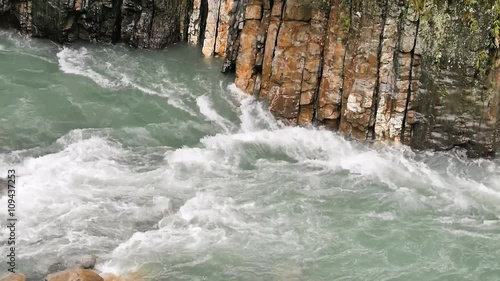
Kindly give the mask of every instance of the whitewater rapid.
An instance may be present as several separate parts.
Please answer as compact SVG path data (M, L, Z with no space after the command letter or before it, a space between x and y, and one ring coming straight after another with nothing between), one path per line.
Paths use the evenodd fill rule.
M8 138L1 136L0 172L15 168L19 176L19 269L34 278L63 267L69 258L86 254L97 255L97 270L118 274L137 272L149 280L492 280L500 275L500 164L498 160L464 159L450 153L416 152L406 147L365 144L347 140L332 131L309 127L288 127L275 120L264 105L238 90L230 80L214 73L219 65L196 58L182 58L185 46L159 51L131 51L121 46L80 46L62 47L23 38L9 32L1 32L0 56L41 57L36 63L18 68L44 71L27 85L9 71L0 71L4 84L24 90L23 95L11 104L24 113L14 116L17 126L30 123L22 118L40 118L42 126L51 133L43 133L34 128L18 138L24 142L7 143ZM48 111L60 111L59 107L43 108L32 98L38 95L57 96L56 101L71 108L63 115L51 116ZM17 134L13 127L2 127L2 131ZM1 241L0 255L7 251L7 245ZM0 221L6 221L6 212L0 212ZM1 228L0 237L6 237L7 229ZM6 197L1 197L0 206L6 206Z

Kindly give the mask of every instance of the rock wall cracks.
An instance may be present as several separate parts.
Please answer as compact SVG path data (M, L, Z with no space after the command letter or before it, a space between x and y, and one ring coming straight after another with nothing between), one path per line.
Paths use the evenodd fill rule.
M192 7L193 11L190 19L188 41L192 44L201 44L203 55L207 57L218 56L223 58L227 56L234 57L232 53L237 52L237 45L234 45L239 38L239 32L242 28L243 23L244 11L247 0L194 0Z
M270 110L285 123L295 125L315 124L338 130L347 136L360 139L399 142L419 148L446 150L458 147L466 148L471 156L489 156L499 149L500 92L499 81L500 1L468 1L410 0L404 1L376 0L312 0L308 1L290 0L255 0L248 3L236 71L236 86L268 102Z
M171 43L182 41L187 41L192 44L200 44L204 55L208 57L217 56L227 59L225 71L234 70L239 44L240 33L243 28L245 11L248 0L0 0L0 24L4 25L8 23L15 26L24 33L37 37L48 38L57 42L73 42L79 40L97 42L124 42L132 46L142 48L162 48Z
M93 41L126 42L133 46L147 48L161 48L170 43L179 41L187 37L188 16L191 5L189 0L23 0L2 0L4 4L4 17L7 11L14 15L20 25L21 31L37 37L44 37L59 42L72 42L78 40Z
M59 42L71 42L75 40L121 42L140 48L160 48L179 40L199 45L204 56L217 56L225 59L223 72L236 72L236 86L266 102L275 116L287 124L294 125L314 124L339 131L349 137L367 140L398 142L418 148L429 148L444 150L460 147L467 149L470 156L490 156L500 149L500 0L472 0L456 1L434 0L144 0L0 0L0 23L9 22L24 32L39 37L46 37Z

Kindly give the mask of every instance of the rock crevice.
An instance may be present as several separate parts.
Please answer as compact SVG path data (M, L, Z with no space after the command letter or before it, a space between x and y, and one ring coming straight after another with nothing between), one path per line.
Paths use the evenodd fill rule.
M500 19L498 3L457 3L437 1L332 0L329 4L322 1L299 1L290 0L269 2L252 0L247 8L236 72L236 85L243 90L268 102L271 112L284 123L292 125L319 124L340 132L350 137L380 141L401 142L417 148L433 148L441 151L467 142L470 156L491 156L498 150L498 121L500 113L497 105L500 94L497 82L498 74L498 46L489 42L499 40L491 24ZM266 5L271 6L271 14L267 18Z

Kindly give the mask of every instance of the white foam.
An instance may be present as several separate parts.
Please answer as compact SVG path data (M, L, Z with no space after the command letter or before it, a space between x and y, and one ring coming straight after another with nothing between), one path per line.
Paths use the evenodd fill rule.
M200 111L206 118L208 120L219 126L225 133L229 133L233 130L232 125L233 124L217 113L213 106L212 102L209 99L206 95L204 95L196 98L196 102L198 106Z
M131 194L141 197L139 181L143 180L122 163L129 153L117 145L104 138L96 136L86 136L83 130L77 130L57 141L65 147L58 152L35 158L25 158L21 164L16 165L4 163L0 166L15 167L18 172L18 193L19 203L17 207L19 222L20 246L31 250L21 252L19 257L34 256L51 256L45 258L43 263L39 263L41 273L45 270L42 266L49 266L57 262L58 256L52 251L56 251L60 255L71 255L76 248L83 252L100 252L105 245L117 243L110 235L117 230L110 223L123 215L138 220L144 219L144 209L139 207L140 202L116 199L127 197ZM107 233L106 238L92 235L94 227L102 233ZM4 196L1 200L2 205L7 202ZM4 213L0 213L0 217L5 220ZM38 241L44 241L41 245Z
M180 93L179 86L172 83L168 80L163 80L163 85L156 82L150 84L151 87L145 86L131 78L131 76L126 72L137 69L134 66L129 69L123 69L108 61L105 65L104 69L97 71L93 67L101 65L96 60L94 54L89 53L88 49L84 47L75 49L64 47L57 55L60 68L64 73L79 75L89 78L97 84L102 87L114 90L122 89L129 87L134 88L148 95L154 95L167 98L167 102L172 106L188 113L193 116L197 114L175 95ZM163 77L152 77L153 81L156 80L161 81ZM161 70L158 74L162 74ZM146 78L145 82L148 82Z
M228 86L228 88L233 95L235 97L239 100L240 104L240 112L239 117L241 121L241 126L240 130L244 132L248 132L257 131L264 129L269 129L273 130L278 129L284 127L282 123L277 121L268 110L265 110L261 103L257 102L253 97L245 93L241 90L233 83Z
M32 48L31 44L32 40L29 36L25 35L21 35L19 32L11 31L5 30L7 31L2 31L0 32L0 36L1 36L8 40L10 44L11 43L13 44L18 48Z
M176 150L167 152L165 159L171 164L179 164L184 165L189 167L194 166L198 166L205 167L205 169L211 169L219 164L221 160L215 151L208 150L199 148L184 148Z
M281 127L277 129L260 129L256 125L249 130L245 129L203 138L199 147L185 147L169 151L165 156L165 165L151 173L143 174L135 172L125 163L132 152L107 139L107 133L97 130L75 130L57 140L62 150L42 157L24 159L19 169L23 171L23 199L31 204L22 208L24 242L46 240L44 245L30 245L29 255L46 255L49 247L57 247L64 256L80 245L97 250L105 246L115 249L97 266L106 272L121 273L134 270L147 262L155 262L159 254L172 251L194 256L215 246L234 242L240 237L227 234L226 228L234 230L277 243L286 236L290 244L298 243L293 233L278 234L272 232L275 224L286 228L291 218L282 213L279 220L254 222L248 218L254 216L259 217L259 206L252 202L245 202L246 209L239 209L244 205L229 196L217 195L218 186L227 188L226 177L230 180L233 173L240 173L238 164L248 149L259 147L284 154L296 161L297 176L303 178L318 177L304 169L310 165L332 170L346 170L351 190L359 192L356 181L383 183L392 188L385 191L405 212L416 212L430 208L439 208L443 211L452 213L472 207L478 207L476 194L464 192L479 189L481 197L488 196L493 204L499 202L495 189L472 179L465 180L447 170L436 171L424 163L407 156L405 150L391 148L376 150L350 142L335 134L326 130L295 127ZM152 220L158 229L138 231L113 238L94 237L87 229L93 225L108 236L119 220L145 221ZM186 200L176 212L170 196L160 195L160 187L145 188L156 181L161 183L169 190L179 192ZM255 172L256 182L252 182L258 189L259 174L286 172L293 176L293 170L279 170L292 164L281 162L268 171L271 165ZM371 213L367 217L385 221L398 221L399 215L387 211L380 213ZM143 134L142 130L136 132L126 128L131 133ZM111 226L102 225L110 219ZM94 210L104 210L97 216ZM246 185L239 192L245 194ZM126 232L128 225L119 230ZM244 211L247 216L241 216L240 211ZM200 98L202 107L205 98ZM168 177L162 182L159 177ZM41 213L45 219L41 224ZM182 185L184 190L175 188Z
M171 198L166 197L162 196L158 196L153 199L153 209L162 214L162 216L167 217L173 214L174 214L174 209Z
M75 49L64 48L57 54L63 72L86 76L102 86L111 88L132 87L146 94L165 97L176 106L199 117L181 124L168 124L169 128L178 127L181 137L190 132L189 128L199 126L198 119L204 118L217 125L222 132L206 136L195 145L169 149L161 160L161 155L167 148L155 154L126 147L128 142L118 143L108 136L114 129L89 129L73 130L52 144L50 153L39 157L27 157L29 150L0 155L0 171L15 166L21 173L19 195L24 203L20 205L21 244L26 250L21 255L43 261L36 265L41 273L58 260L56 256L64 257L76 252L95 251L100 253L97 267L101 270L117 274L135 270L148 263L172 264L204 262L216 249L230 250L241 255L252 254L252 262L274 254L313 259L330 246L336 231L326 227L335 217L328 215L331 210L340 216L356 215L358 205L349 210L327 209L331 206L351 200L357 204L367 199L381 200L381 209L361 213L364 219L371 222L389 221L395 225L409 215L425 212L424 216L446 215L452 217L446 227L453 228L455 223L471 225L471 220L454 219L473 210L493 216L500 216L499 162L456 161L452 156L435 153L414 153L403 147L385 147L375 148L349 141L327 130L286 126L275 120L263 104L231 85L229 99L234 98L240 123L238 127L219 112L210 94L196 97L181 84L159 76L168 76L164 69L140 82L132 75L108 62L105 71L96 71L94 58L85 48ZM117 130L131 136L132 143L142 143L145 147L161 145L143 128L127 127ZM468 171L469 166L488 167L484 176L479 177ZM144 168L144 157L160 157L157 166ZM244 170L242 162L249 162L254 170ZM452 235L470 235L452 229ZM7 236L6 229L1 228L0 235ZM5 212L0 212L0 221L5 219ZM485 222L493 229L497 224ZM5 206L5 196L0 203Z
M32 46L32 39L27 36L15 32L9 31L4 31L0 33L1 39L6 41L6 45L0 43L0 50L6 54L16 54L26 56L47 62L54 63L55 61L49 57L44 56L40 55L41 51L48 51L50 47L44 46L35 46L37 47Z
M57 54L59 65L61 70L66 73L71 74L81 75L89 78L99 85L106 88L113 89L118 87L118 83L107 78L93 70L90 65L92 65L95 63L89 61L93 60L92 56L89 55L87 50L84 46L78 49L74 49L63 47L63 49L59 52Z
M120 273L136 270L140 265L148 261L153 262L158 261L158 255L163 254L166 249L171 252L179 252L196 257L200 253L213 246L222 243L227 239L225 230L218 226L237 225L244 224L237 216L234 209L234 202L228 199L218 197L211 193L198 193L181 207L177 213L171 214L159 222L160 229L135 233L132 237L115 248L109 261L99 266L99 269L105 272ZM167 259L169 255L164 255Z
M371 217L379 219L383 221L393 221L398 217L393 214L394 213L389 212L385 212L379 213L372 212L367 215L370 217Z
M54 63L56 62L52 59L37 55L25 52L17 52L17 53L27 56L44 61L50 63Z

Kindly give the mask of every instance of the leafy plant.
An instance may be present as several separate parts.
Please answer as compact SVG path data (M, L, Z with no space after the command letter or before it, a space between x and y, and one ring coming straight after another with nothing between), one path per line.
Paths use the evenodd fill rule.
M483 50L479 51L476 57L475 65L475 69L478 74L482 76L482 75L486 74L489 58L488 52L486 50Z
M426 0L411 0L411 3L413 7L419 14L423 14L425 10L426 2Z

